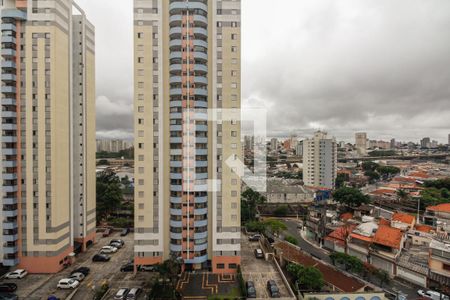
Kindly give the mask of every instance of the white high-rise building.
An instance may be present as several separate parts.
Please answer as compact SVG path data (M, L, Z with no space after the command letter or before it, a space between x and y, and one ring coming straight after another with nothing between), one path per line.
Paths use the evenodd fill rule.
M337 174L337 144L334 137L328 137L326 132L319 131L314 134L314 137L303 141L303 174L304 182L306 186L322 187L332 189L335 185L335 181Z

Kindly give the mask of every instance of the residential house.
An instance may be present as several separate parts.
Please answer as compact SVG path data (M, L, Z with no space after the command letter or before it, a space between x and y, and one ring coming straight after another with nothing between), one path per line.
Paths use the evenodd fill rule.
M385 225L381 225L376 232L372 240L370 257L371 264L380 269L387 271L390 275L394 276L396 273L395 263L397 258L400 254L405 242L405 235L400 229L391 227Z

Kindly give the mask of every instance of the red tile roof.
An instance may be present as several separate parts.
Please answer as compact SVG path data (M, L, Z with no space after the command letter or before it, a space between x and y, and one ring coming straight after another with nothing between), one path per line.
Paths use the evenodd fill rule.
M382 218L381 218L379 222L379 225L385 225L390 226L390 221L386 219Z
M274 243L274 247L282 252L283 258L288 261L306 266L311 266L317 268L323 275L325 281L331 285L335 286L336 288L345 293L357 292L361 290L365 287L364 283L356 279L346 275L332 267L325 264L305 254L294 246L282 241Z
M433 227L427 225L423 225L419 224L420 225L416 225L415 228L418 232L419 231L427 233L431 232L433 229Z
M397 212L398 213L394 213L391 219L391 221L395 221L400 222L407 224L413 225L415 221L415 217L411 215Z
M396 190L392 189L378 189L370 193L376 195L391 194L395 194L396 192Z
M350 233L353 231L356 226L357 225L351 224L353 225L339 227L339 228L330 233L328 236L329 237L333 239L341 240L345 240L349 234Z
M340 216L340 217L342 221L346 221L353 218L353 214L349 212L347 213L345 213Z
M430 206L425 209L432 211L443 212L450 213L450 203L445 203L434 206Z
M373 239L372 237L369 237L361 235L355 233L351 233L350 236L352 238L361 240L366 242L371 243Z
M374 236L373 241L375 243L389 247L397 249L400 249L400 245L402 240L403 235L401 230L399 229L390 227L385 225L381 225L378 229Z
M426 172L416 171L409 174L410 177L423 178L429 178L428 174Z

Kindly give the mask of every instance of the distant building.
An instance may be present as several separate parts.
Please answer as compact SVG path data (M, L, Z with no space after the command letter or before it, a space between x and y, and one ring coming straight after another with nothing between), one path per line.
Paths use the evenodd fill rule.
M367 153L367 135L365 132L355 133L355 142L357 153L360 155L366 155Z
M123 140L117 139L97 139L96 143L97 145L97 152L116 152L116 153L130 148L131 146L129 142Z
M267 191L263 194L266 198L268 203L280 203L284 204L293 203L309 203L313 202L314 198L314 192L306 188L298 183L294 180L285 180L277 178L272 178L267 180Z
M303 156L303 141L299 141L296 146L296 155L299 156Z
M271 150L277 150L278 144L278 140L276 138L272 138L270 142L270 146Z
M420 142L421 148L431 148L431 141L429 137L427 137L423 138Z
M390 144L390 149L396 149L396 141L393 137L393 139L391 139Z
M328 137L326 132L317 131L313 138L304 140L303 143L303 169L304 183L308 186L323 187L331 189L334 188L336 176L337 176L337 144L335 138Z

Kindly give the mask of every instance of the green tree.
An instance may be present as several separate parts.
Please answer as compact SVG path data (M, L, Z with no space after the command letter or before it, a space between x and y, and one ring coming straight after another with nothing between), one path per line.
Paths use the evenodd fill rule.
M118 176L113 172L109 171L104 171L97 174L96 183L96 190L97 212L97 218L103 219L109 216L111 212L119 208L121 203L123 199L123 194L120 185L120 180Z
M369 203L371 201L370 200L369 196L363 194L359 189L348 187L342 187L333 192L333 196L334 200L342 204L352 207L357 207L363 204Z
M300 289L304 290L313 291L320 291L324 285L323 275L317 268L313 267L306 267L298 264L288 263L287 270L296 280Z
M265 202L266 200L261 194L255 191L250 188L247 188L241 195L242 200L241 203L241 218L242 222L250 221L256 219L257 204L258 205L259 205Z
M380 178L380 174L378 172L369 170L370 171L365 171L364 175L368 177L369 179L369 183L373 183L379 180Z
M348 182L350 180L349 175L344 173L339 173L341 174L338 174L335 181L335 185L337 189L345 186L345 182Z
M383 284L388 284L390 281L391 280L388 272L384 270L380 269L376 269L373 275L380 280L380 287L383 287Z
M257 221L248 221L245 226L248 232L256 232L261 233L261 234L265 232L267 227L267 224Z
M424 186L428 188L445 189L450 190L450 177L447 177L447 178L435 180L430 181L426 181L424 182Z
M408 199L409 197L409 193L402 189L398 189L400 190L397 190L397 195L398 199L403 201Z
M182 261L181 257L177 257L175 254L171 254L171 256L160 265L159 270L160 275L166 278L169 278L173 286L174 285L175 285L177 281L179 273L180 274L181 274L182 266Z
M109 165L109 161L105 159L102 159L98 161L96 165L98 166L102 165L104 166Z
M278 236L280 233L286 230L287 230L287 226L282 222L278 220L274 219L268 219L264 221L264 222L269 229L273 234Z
M283 217L287 215L289 211L289 210L288 206L284 205L282 205L278 207L274 210L274 215L277 217Z
M375 171L379 166L380 165L372 161L366 161L362 163L362 169L367 172L368 171Z
M400 173L402 171L398 168L393 166L380 166L376 169L379 174L384 177L393 176L394 176Z
M296 245L298 245L298 240L294 237L289 235L285 237L285 241L289 242L290 243Z

